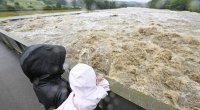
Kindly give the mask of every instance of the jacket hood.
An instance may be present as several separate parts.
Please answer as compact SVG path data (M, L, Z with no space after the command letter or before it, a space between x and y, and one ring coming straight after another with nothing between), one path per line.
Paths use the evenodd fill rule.
M89 67L91 66L84 64L80 63L75 66L74 66L70 72L69 76L69 80L70 86L75 94L86 97L91 93L89 92L92 92L96 90L96 76L95 72L92 67Z
M37 45L33 45L26 48L23 52L20 58L20 62L22 69L25 74L30 80L32 83L34 79L44 77L48 77L52 75L60 74L60 75L64 72L63 65L65 60L66 52L65 48L62 46L56 45L41 44Z
M75 66L74 66L70 72L69 77L70 86L72 90L72 91L66 101L60 106L59 106L57 110L94 110L101 99L105 98L108 95L106 90L103 85L106 85L108 89L109 83L106 81L101 81L101 84L99 85L96 84L96 76L95 72L92 67L91 67L88 65L79 63Z
M96 74L92 67L86 64L79 63L75 67L74 66L70 72L69 76L69 80L70 86L72 90L72 91L75 95L75 99L77 99L77 104L78 102L80 107L81 105L83 108L88 107L88 104L94 105L96 104L103 98L107 95L107 91L106 90L103 86L99 85L97 85L96 80ZM85 102L88 101L91 102L87 104L85 103L79 103L79 101ZM108 82L107 85L109 85ZM75 101L76 103L76 100Z

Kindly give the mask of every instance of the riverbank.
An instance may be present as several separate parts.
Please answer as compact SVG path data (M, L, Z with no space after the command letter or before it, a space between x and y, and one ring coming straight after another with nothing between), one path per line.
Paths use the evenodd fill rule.
M40 14L51 13L66 12L80 11L82 9L66 9L68 10L64 9L66 10L33 10L19 11L0 11L0 18L8 17L17 16L29 15Z

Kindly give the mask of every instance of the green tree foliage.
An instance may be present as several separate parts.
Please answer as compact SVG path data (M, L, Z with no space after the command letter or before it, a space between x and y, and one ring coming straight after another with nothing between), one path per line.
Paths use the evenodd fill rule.
M57 2L58 3L59 3L63 5L67 5L67 0L56 0Z
M148 3L148 4L150 8L157 8L156 5L157 4L159 0L153 0Z
M15 10L23 10L24 8L19 4L21 3L15 2L14 5Z
M72 4L73 8L76 8L77 4L77 1L76 0L72 0Z
M17 2L14 3L15 10L21 10L21 7L19 3Z
M62 7L63 6L59 3L57 3L56 6L57 9L61 9Z
M127 7L129 6L125 3L123 3L119 5L121 6L119 7Z
M107 2L110 4L108 6L111 10L113 8L117 8L116 3L115 1L111 1Z
M102 9L108 9L117 8L116 3L113 1L103 0L105 1L102 0L101 1L97 1L95 2L97 7L97 8Z
M0 4L2 4L4 1L5 0L0 0Z
M58 2L55 0L44 0L42 1L46 4L56 4Z
M33 9L34 9L34 7L30 5L29 4L28 8Z
M186 10L200 12L200 0L151 0L148 4L149 7L152 8L164 9L179 10Z
M13 3L14 5L8 3L8 1L2 0L0 6L0 11L6 11L4 10L11 11L21 10L24 8L21 6L20 5L18 2Z
M72 7L78 9L81 7L87 6L86 7L86 9L90 10L93 9L107 9L116 8L120 6L113 0L114 1L108 0L0 0L0 11L11 10L9 11L16 10L26 10L43 9L47 10L62 9L71 9ZM71 1L71 2L69 5L68 2Z
M53 8L49 5L46 5L43 9L47 10L51 10Z
M87 11L88 10L92 10L92 5L94 5L95 1L96 0L83 0L84 4L85 3Z
M188 10L191 11L200 12L200 0L193 0L188 6Z
M171 0L170 9L175 10L187 10L188 1L190 0Z
M10 5L5 1L2 3L6 10L12 11L15 10L15 7Z
M6 5L6 10L10 11L14 11L15 9L16 8L10 5Z

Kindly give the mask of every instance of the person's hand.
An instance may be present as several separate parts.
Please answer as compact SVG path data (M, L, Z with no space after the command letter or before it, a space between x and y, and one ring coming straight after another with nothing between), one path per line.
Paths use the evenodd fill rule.
M97 79L96 83L97 81L97 86L99 86L103 87L106 91L110 91L109 84L109 82L105 79L103 74L99 74L98 76L97 74L97 78L96 81Z
M99 83L100 82L104 79L104 75L102 74L98 74L97 77L96 81L97 79L96 83L97 81L97 86Z

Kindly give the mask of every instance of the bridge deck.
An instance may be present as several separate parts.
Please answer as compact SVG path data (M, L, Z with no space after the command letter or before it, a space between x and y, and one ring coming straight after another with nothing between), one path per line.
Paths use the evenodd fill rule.
M42 106L39 103L35 95L30 82L23 73L20 66L18 59L18 55L11 51L1 42L0 43L0 103L0 110L44 110Z

